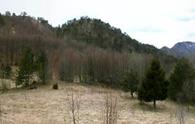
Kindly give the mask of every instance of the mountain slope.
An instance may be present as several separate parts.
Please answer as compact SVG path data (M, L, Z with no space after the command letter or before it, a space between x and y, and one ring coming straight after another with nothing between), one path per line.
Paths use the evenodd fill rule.
M56 29L57 31L58 36L62 36L61 37L65 36L69 36L73 38L77 41L80 42L84 42L88 44L89 44L103 48L109 48L113 50L119 51L123 51L126 50L131 52L148 53L158 53L159 51L158 49L151 45L144 44L140 43L134 39L133 39L126 34L127 33L122 33L121 30L111 26L109 24L102 21L98 19L91 19L87 17L82 17L78 20L74 19L69 21L61 26L61 29L60 27Z
M87 17L82 17L78 20L74 19L69 21L61 26L62 27L55 28L48 24L47 20L45 20L42 18L35 19L29 16L7 16L1 15L0 22L4 22L0 24L0 37L1 43L7 39L9 37L13 39L15 41L19 39L20 39L20 43L22 41L33 41L28 43L30 43L35 42L40 39L45 40L59 40L60 36L62 38L61 40L67 41L64 37L68 38L77 42L84 43L87 45L91 45L105 49L111 49L115 51L125 51L143 53L151 53L153 54L160 53L160 50L151 45L145 44L143 44L134 39L133 39L125 33L122 33L120 29L110 26L109 24L102 21L98 19L91 19ZM58 38L56 36L57 34Z
M123 53L124 52L131 53L149 54L157 56L165 60L176 61L172 58L164 54L158 49L151 45L143 44L132 38L125 33L122 33L121 30L111 26L109 24L102 21L98 19L91 19L87 17L82 17L78 20L75 19L67 22L60 27L53 27L46 22L48 21L41 18L36 19L29 16L12 16L0 15L0 55L2 63L7 63L4 61L10 61L10 64L18 63L18 61L20 58L23 47L31 47L35 51L43 50L47 52L49 57L50 56L52 60L54 55L55 57L56 55L56 61L60 59L57 58L61 58L62 52L68 48L73 48L76 52L78 49L80 53L84 52L80 50L80 48L85 49L89 47L97 48L103 50L110 50L113 52L119 52Z
M62 46L63 46L62 43L58 42L59 41L56 36L56 35L52 26L47 23L47 21L42 18L36 19L33 18L29 16L20 16L13 15L15 16L0 15L0 54L1 60L0 58L0 63L8 63L12 65L17 64L20 59L23 48L28 47L30 47L33 51L37 52L41 50L48 52L46 53L52 52Z
M168 56L153 46L140 43L134 39L130 38L127 34L123 33L118 29L111 26L107 23L105 23L98 19L82 18L78 20L72 20L61 26L55 28L49 25L46 20L35 19L28 16L1 16L5 23L0 27L0 64L18 65L23 54L23 48L30 47L36 56L41 51L45 52L48 59L48 68L52 79L58 79L74 83L75 77L79 77L79 82L99 82L112 87L120 87L124 77L128 71L132 70L137 73L140 80L143 79L143 76L151 60L154 56L159 58L165 71L166 71L168 75L176 61L173 57Z
M169 55L173 55L173 56L181 58L182 57L186 57L192 54L195 54L195 42L186 41L184 42L180 42L176 44L170 49L166 47L163 47L161 50L165 53Z

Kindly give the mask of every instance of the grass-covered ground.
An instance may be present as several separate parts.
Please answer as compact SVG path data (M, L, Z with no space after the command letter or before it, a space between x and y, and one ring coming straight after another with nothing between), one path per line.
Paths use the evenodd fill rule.
M194 109L195 108L191 107L189 112L178 105L169 101L157 102L157 109L153 111L152 102L141 106L138 100L130 97L129 93L125 93L121 91L115 90L110 90L105 88L92 86L86 86L75 84L71 84L59 83L59 90L53 90L51 85L41 87L37 89L32 90L20 89L14 89L4 93L0 95L1 112L0 119L0 124L72 124L71 102L71 98L72 94L76 97L79 102L80 107L79 112L79 124L103 124L105 119L104 114L106 97L108 93L112 93L113 98L117 98L117 113L118 115L117 124L179 124L179 119L177 118L181 115L184 115L184 119L186 124L195 124L195 118Z

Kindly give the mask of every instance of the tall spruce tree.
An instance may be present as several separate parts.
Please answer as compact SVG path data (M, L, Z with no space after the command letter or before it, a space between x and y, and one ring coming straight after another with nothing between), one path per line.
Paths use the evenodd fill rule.
M192 88L193 88L193 80L195 79L194 76L194 71L193 66L189 63L190 62L186 59L183 58L179 60L176 65L173 72L170 77L170 81L169 90L169 97L173 100L186 100L181 102L187 102L187 100L189 97L187 99L187 96L189 96L188 92L193 90L189 89ZM192 95L192 92L191 94Z
M161 67L159 60L155 58L155 59L152 60L150 68L148 69L146 73L145 78L142 83L140 87L139 86L138 95L138 99L142 101L149 102L153 101L153 105L155 109L156 107L156 100L162 100L166 99L167 95L167 81L165 81L165 73Z
M31 49L29 48L25 48L23 52L23 56L20 63L19 68L19 70L17 78L16 85L20 85L27 86L30 84L30 79L32 78L32 74L34 70L34 56Z

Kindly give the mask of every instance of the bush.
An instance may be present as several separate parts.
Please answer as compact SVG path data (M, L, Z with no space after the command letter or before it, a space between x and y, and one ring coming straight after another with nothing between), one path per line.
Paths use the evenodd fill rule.
M2 64L1 67L1 77L4 79L9 79L11 76L11 70L12 72L11 66Z
M139 85L139 80L137 75L138 74L132 71L130 72L129 72L126 74L125 75L124 80L122 85L122 89L126 92L129 92L130 90L132 98L133 98L133 93L137 91L138 83Z
M57 82L56 84L53 84L52 88L56 90L59 89Z
M32 75L34 71L34 54L32 53L32 49L30 48L26 48L23 53L21 61L20 61L18 74L16 82L16 85L29 86L30 84L30 80L32 79Z
M37 89L38 88L37 83L38 82L34 81L33 82L29 87L29 89Z

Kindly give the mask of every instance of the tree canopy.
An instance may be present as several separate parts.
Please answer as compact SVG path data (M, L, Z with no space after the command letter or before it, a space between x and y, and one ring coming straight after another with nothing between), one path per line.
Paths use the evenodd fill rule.
M20 85L21 84L25 86L28 86L30 82L31 77L32 79L32 74L34 70L34 56L31 49L29 48L25 48L24 53L23 51L23 56L20 63L19 68L18 76L17 78L16 85Z
M161 67L159 60L155 58L155 59L152 60L150 68L147 71L144 79L139 89L138 93L138 97L139 99L144 101L149 102L153 101L154 109L156 106L156 100L163 100L167 98L167 83L165 79L165 73Z
M170 77L169 93L169 97L173 100L178 100L179 97L182 97L178 95L184 95L184 86L191 85L192 87L193 80L195 76L194 70L192 65L191 65L187 59L183 58L179 60L176 65L173 72Z

